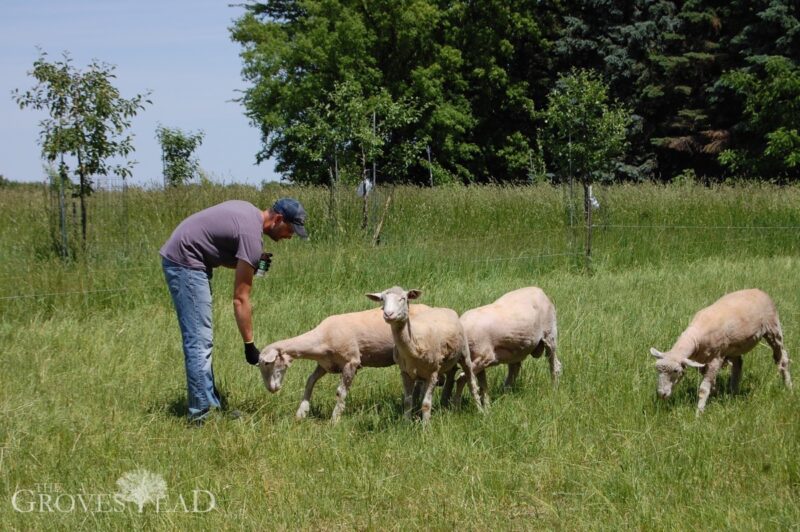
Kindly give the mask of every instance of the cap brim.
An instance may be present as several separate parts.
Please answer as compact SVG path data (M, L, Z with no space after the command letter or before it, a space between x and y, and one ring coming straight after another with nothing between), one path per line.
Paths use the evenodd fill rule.
M304 226L300 224L292 223L291 225L292 225L294 230L294 234L295 234L302 239L308 239L308 235L306 230Z

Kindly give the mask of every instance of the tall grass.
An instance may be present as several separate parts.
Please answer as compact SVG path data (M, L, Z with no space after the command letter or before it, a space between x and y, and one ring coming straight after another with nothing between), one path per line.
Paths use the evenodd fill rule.
M98 230L83 259L64 265L50 254L42 194L14 190L0 192L0 298L0 302L3 379L0 389L0 523L15 529L245 528L374 529L432 528L589 529L790 529L800 525L800 406L797 393L784 390L766 346L747 355L740 395L725 393L726 372L702 419L693 417L699 376L689 375L668 403L657 402L649 347L668 348L696 310L728 291L756 286L773 295L781 315L790 356L800 357L800 313L798 233L800 222L800 189L764 186L706 187L616 186L599 191L591 274L583 271L584 230L569 227L568 194L555 187L508 188L396 189L378 249L360 229L361 204L344 194L340 199L340 227L332 227L326 216L327 191L298 188L203 187L169 191L129 190L126 245L117 247ZM526 361L516 390L502 391L503 368L490 369L492 408L482 417L468 400L460 411L435 409L428 431L403 419L398 369L363 369L356 377L341 424L329 425L337 379L327 375L316 387L310 419L296 423L292 418L312 365L301 360L291 368L282 392L270 396L244 358L231 310L232 272L221 270L214 275L215 374L228 405L244 412L243 420L215 419L199 430L185 425L185 381L178 328L158 264L157 250L183 216L233 196L266 206L281 195L295 195L308 207L311 241L268 243L275 256L271 272L254 287L256 341L261 345L308 330L329 314L371 308L363 294L396 284L423 289L423 302L464 311L520 286L540 285L557 305L564 376L553 390L544 361ZM204 514L128 509L124 512L16 512L10 502L15 492L54 482L63 493L115 493L117 478L140 467L164 476L172 498L201 488L216 495L216 509ZM374 223L388 191L381 192L370 212Z

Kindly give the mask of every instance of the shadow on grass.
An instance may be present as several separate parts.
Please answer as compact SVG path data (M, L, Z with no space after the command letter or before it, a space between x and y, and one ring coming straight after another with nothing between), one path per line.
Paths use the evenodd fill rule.
M169 397L163 398L152 404L146 411L149 414L163 413L169 416L180 418L186 418L188 415L188 401L185 392L175 392ZM221 408L224 411L228 410L228 404L227 393L218 389L217 392L220 398Z
M698 402L698 389L702 379L698 377L694 379L685 379L673 388L673 393L668 399L662 399L654 392L651 397L651 403L656 410L673 408L683 406L689 406L696 407ZM752 394L752 385L743 378L740 382L739 391L735 393L730 392L730 373L726 372L717 376L716 385L706 404L706 408L715 401L732 401L746 398Z

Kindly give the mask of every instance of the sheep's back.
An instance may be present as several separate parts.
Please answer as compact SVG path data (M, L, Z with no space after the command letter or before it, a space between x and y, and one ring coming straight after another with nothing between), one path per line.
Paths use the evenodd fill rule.
M534 287L526 287L506 294L491 304L467 311L462 315L461 320L471 345L488 342L495 347L518 348L527 349L540 340L544 332L550 328L554 319L554 309L550 301L541 289Z
M422 351L434 353L450 354L456 352L460 353L464 346L465 339L464 330L455 311L447 308L431 308L411 318L411 331L417 344Z
M757 343L767 330L775 326L777 322L777 313L774 303L766 293L757 289L749 289L730 293L722 297L714 303L698 312L687 329L695 337L700 351L719 352L724 355L732 355L748 351Z

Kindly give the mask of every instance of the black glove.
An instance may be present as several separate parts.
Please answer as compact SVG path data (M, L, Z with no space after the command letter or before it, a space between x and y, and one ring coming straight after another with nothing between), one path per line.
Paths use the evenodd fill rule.
M254 365L258 364L260 352L253 342L248 342L244 344L244 350L246 359L249 364Z

